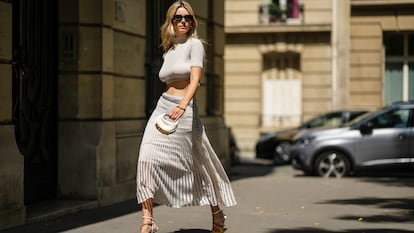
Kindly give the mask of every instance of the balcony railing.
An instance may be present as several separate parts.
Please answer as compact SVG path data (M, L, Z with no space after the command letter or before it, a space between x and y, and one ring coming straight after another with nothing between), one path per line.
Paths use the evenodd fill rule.
M274 4L276 3L268 4L264 4L259 7L259 15L260 19L259 20L261 24L279 23L284 24L301 24L302 22L304 9L303 4L299 3L298 0L293 0L286 2L288 3L284 5Z

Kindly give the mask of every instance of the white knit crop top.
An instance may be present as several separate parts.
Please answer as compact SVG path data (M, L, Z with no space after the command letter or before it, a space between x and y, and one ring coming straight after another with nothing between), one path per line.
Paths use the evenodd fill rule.
M161 68L159 72L159 77L162 82L169 83L180 80L189 80L190 78L191 67L198 67L203 68L204 50L203 44L199 39L193 38L189 38L182 42L177 44L166 52L165 52L163 56L164 60Z

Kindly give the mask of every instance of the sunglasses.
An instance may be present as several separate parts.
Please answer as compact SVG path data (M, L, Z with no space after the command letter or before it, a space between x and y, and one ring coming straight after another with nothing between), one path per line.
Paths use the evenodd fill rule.
M185 18L183 19L187 22L189 22L193 21L193 16L191 15L174 15L173 17L173 21L177 22L181 22L183 18Z

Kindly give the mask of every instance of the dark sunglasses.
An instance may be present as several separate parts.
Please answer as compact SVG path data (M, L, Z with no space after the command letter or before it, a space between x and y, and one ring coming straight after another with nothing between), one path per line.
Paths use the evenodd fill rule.
M191 15L174 15L173 17L173 21L177 22L181 22L183 18L185 18L183 19L187 22L189 22L193 21L193 16Z

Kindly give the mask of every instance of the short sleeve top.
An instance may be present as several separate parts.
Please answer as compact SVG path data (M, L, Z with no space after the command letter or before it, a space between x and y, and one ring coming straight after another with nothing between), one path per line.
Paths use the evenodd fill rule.
M203 68L204 56L204 48L202 42L198 39L194 38L190 38L182 43L178 43L173 47L166 52L163 56L164 60L163 64L159 72L159 77L162 82L166 82L167 84L174 81L183 80L190 80L191 67L198 67Z

